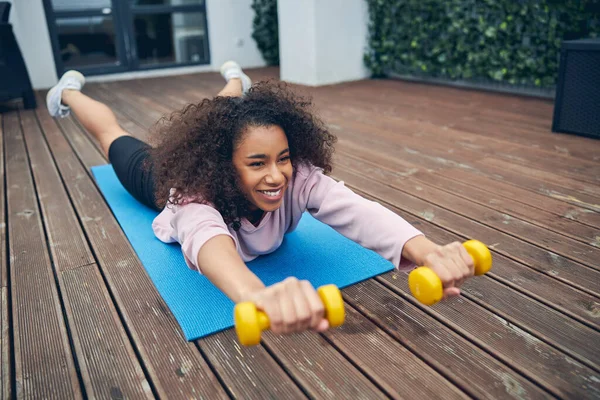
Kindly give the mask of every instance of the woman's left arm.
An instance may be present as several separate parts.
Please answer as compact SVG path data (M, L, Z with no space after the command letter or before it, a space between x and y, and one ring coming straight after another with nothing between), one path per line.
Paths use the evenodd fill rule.
M440 278L445 289L445 296L459 294L458 288L466 278L473 275L473 261L461 244L457 242L443 245L439 245L430 240L419 230L403 218L380 204L366 199L346 187L343 182L338 182L316 170L312 170L305 178L303 194L303 201L308 211L317 219L333 228L346 237L376 252L393 263L400 270L412 269L415 265L430 267Z

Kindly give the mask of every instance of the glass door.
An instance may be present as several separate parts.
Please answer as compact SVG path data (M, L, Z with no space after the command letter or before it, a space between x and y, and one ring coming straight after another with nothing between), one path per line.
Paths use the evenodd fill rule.
M76 69L88 74L100 72L106 73L123 71L128 69L128 63L125 46L124 36L121 28L123 24L115 6L121 0L88 0L84 1L72 0L46 0L45 4L51 40L53 45L57 72L61 75L65 70Z
M134 69L143 69L200 64L206 64L210 62L205 4L205 0L127 0L129 6L126 11L129 15L133 48L136 53L134 57Z
M100 74L188 65L206 64L210 62L205 4L203 0L44 0L49 29L55 56L57 72L59 76L68 69L77 69L88 75Z

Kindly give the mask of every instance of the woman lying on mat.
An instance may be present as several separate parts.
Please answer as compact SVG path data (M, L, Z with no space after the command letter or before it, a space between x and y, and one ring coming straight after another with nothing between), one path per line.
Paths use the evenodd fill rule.
M114 115L107 106L81 93L85 78L76 71L68 71L48 93L47 106L52 117L65 117L72 110L84 127L96 137L124 187L140 202L161 212L152 223L155 235L164 242L180 242L187 265L202 273L234 302L251 301L268 315L274 333L288 333L310 329L321 331L329 328L320 299L309 282L291 279L266 287L244 263L278 249L286 233L294 230L305 211L353 241L376 252L400 269L412 268L416 264L430 267L443 280L445 296L458 295L461 283L473 274L473 260L459 243L437 245L401 217L378 204L361 197L326 175L331 171L335 137L311 111L311 103L292 93L282 84L259 83L251 87L251 80L235 62L226 62L220 71L227 83L216 97L188 105L157 124L156 143L153 147L131 136L119 126Z

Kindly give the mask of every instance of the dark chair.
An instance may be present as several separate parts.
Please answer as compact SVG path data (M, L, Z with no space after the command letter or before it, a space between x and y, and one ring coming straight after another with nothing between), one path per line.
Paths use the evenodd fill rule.
M0 2L0 101L5 101L17 98L22 98L25 109L36 108L36 103L35 96L23 58L20 49L13 32L12 25L8 22L11 4L7 2Z
M555 102L552 131L580 135L600 139L600 38L563 41L561 48L561 54Z

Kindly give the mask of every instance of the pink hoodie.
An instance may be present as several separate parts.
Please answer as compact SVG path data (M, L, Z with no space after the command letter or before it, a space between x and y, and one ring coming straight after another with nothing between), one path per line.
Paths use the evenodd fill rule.
M241 227L237 232L227 225L218 211L210 205L191 203L183 205L169 205L153 220L153 230L158 239L166 243L179 242L186 262L189 267L200 271L197 265L197 255L202 246L210 239L218 235L226 235L232 238L242 259L247 262L259 256L273 252L281 245L285 234L294 230L298 224L303 213L307 211L318 220L330 226L344 236L377 253L391 262L399 269L409 269L415 266L410 261L401 258L403 247L408 240L422 233L396 214L377 203L368 200L356 194L346 187L343 182L337 182L324 174L320 168L299 166L296 170L296 175L289 185L280 208L264 215L258 226L255 226L246 219L241 219Z

